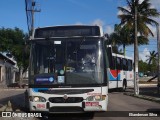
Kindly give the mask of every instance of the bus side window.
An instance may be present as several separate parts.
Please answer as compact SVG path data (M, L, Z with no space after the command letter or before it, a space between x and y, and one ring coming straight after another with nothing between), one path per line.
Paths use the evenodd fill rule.
M117 57L116 61L117 59L116 64L116 69L121 70L122 70L121 59L122 58Z
M132 71L133 67L132 69L132 60L128 60L128 70L131 71Z
M126 71L128 70L127 59L123 58L122 61L123 70L127 70Z
M116 61L114 60L116 60L115 56L112 56L112 65L111 69L115 70L115 65Z

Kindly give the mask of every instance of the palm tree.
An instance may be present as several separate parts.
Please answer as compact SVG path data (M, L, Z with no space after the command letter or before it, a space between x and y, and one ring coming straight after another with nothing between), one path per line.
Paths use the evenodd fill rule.
M145 61L149 61L148 62L149 65L155 61L157 61L157 57L158 53L154 51L150 51L150 55L149 56L145 56L149 58Z
M115 24L114 28L114 32L109 35L109 40L111 45L112 43L112 46L116 46L117 45L118 46L123 45L123 53L125 56L125 45L129 45L130 43L129 38L130 40L129 35L129 34L126 27L123 27L123 28L119 25Z
M123 53L125 56L125 49L126 45L129 45L133 44L134 38L132 33L127 27L127 26L122 27L122 26L115 24L114 28L114 32L109 35L109 40L111 45L112 43L112 46L116 46L116 45L118 46L123 45ZM144 37L142 36L138 36L139 45L141 45L148 44L148 40Z
M153 32L151 30L148 26L149 25L158 25L158 23L154 20L151 18L158 17L160 14L155 8L151 8L151 5L150 0L145 0L141 3L140 4L140 0L126 0L127 4L127 8L122 7L118 7L118 9L123 13L117 16L121 19L121 21L120 25L123 27L127 27L130 32L129 36L131 36L130 39L134 44L135 52L134 50L135 66L134 71L137 72L138 64L138 55L137 40L139 40L137 36L139 34L141 39L146 43L148 43L148 37L149 35L154 36ZM138 91L137 93L135 89L135 94L138 94ZM136 85L136 79L135 81L135 87ZM135 29L136 28L138 29Z
M118 7L118 9L123 13L117 16L121 19L121 21L120 25L123 27L127 27L127 28L130 32L130 39L133 44L134 42L134 30L135 14L135 4L137 7L137 26L138 34L140 35L138 39L139 43L148 43L148 38L146 38L150 35L154 36L153 32L151 30L148 26L149 25L155 25L159 24L154 20L151 18L155 17L158 17L160 14L160 13L158 13L157 9L153 8L151 8L151 3L149 1L151 0L144 0L141 4L139 1L141 0L126 0L127 4L127 8L122 7Z
M150 70L152 73L156 73L157 69L156 65L157 67L157 57L158 53L154 51L151 51L149 56L145 56L149 58L145 61L148 61L148 66ZM147 81L147 82L151 82L153 80L158 76L156 74L155 76Z

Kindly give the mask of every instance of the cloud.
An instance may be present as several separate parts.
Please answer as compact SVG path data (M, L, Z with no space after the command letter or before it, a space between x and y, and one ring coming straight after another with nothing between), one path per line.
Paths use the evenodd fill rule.
M98 19L94 20L91 24L93 25L97 25L102 26L105 33L111 34L114 30L115 29L111 26L107 25L105 25L104 21L100 19Z
M139 0L140 5L144 0Z
M112 34L110 33L114 32L114 28L111 26L106 26L104 30L105 33Z
M160 0L151 0L149 1L151 4L151 8L155 8L159 10L160 10ZM140 4L141 3L145 0L139 0Z
M151 7L151 8L155 8L159 10L160 10L160 0L152 0L148 1L152 4ZM145 0L139 0L139 3L141 3Z
M106 25L103 20L99 19L95 19L94 21L90 22L90 25L97 25L102 27L105 34L106 33L111 34L113 31L114 33L114 27L113 27L110 25ZM87 25L85 22L85 24L81 22L76 22L75 25Z
M95 25L104 26L104 22L100 19L97 19L95 20L90 24Z
M144 48L143 52L140 52L139 55L139 60L143 60L145 63L148 58L147 56L150 56L150 53L148 48Z
M160 0L150 0L150 1L156 9L160 10Z
M123 12L119 10L117 14L118 15L123 15Z
M160 0L152 0L148 1L151 3L151 8L156 8L160 10ZM141 3L145 0L139 0L139 3Z
M97 19L89 23L91 25L96 25L104 27L104 23L101 19ZM88 23L76 22L75 25L86 25Z

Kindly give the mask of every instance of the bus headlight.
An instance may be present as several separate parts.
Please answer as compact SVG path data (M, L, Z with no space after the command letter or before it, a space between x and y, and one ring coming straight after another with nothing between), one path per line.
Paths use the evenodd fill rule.
M39 102L40 100L40 98L38 97L34 97L33 102Z
M36 96L30 96L30 101L35 102L46 102L46 99L44 97Z
M96 95L98 96L95 96L95 101L97 101L101 100L101 96L100 95Z
M90 96L86 98L88 99L85 100L90 101L98 101L105 100L106 96L107 95L98 95L94 96Z
M87 101L100 101L101 100L101 96L99 95L95 95L97 96L91 96L87 97Z

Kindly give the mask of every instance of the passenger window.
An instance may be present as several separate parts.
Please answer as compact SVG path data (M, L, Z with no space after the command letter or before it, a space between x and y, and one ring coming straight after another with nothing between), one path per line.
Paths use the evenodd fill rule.
M113 69L115 69L115 64L116 60L115 62L115 56L112 56L112 59L111 63L112 63L110 68Z
M122 70L121 59L122 58L117 57L116 65L116 69L121 70Z
M128 70L127 59L123 58L122 61L123 70L127 70L126 71Z
M128 60L128 70L131 71L132 71L133 67L132 69L132 60Z

